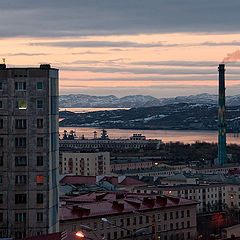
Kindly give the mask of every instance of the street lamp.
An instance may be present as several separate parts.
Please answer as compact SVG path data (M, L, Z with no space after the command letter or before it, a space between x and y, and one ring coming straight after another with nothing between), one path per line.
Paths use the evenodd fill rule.
M100 240L102 238L99 238L95 232L95 230L88 226L84 225L80 225L80 228L88 232L92 232L95 237ZM78 233L77 231L76 235L77 237L77 233Z
M158 240L157 233L157 228L155 215L152 215L152 221L154 225L154 232L155 240ZM145 216L149 217L149 216L140 212L134 210L133 212L132 210L133 213Z
M86 236L80 231L76 232L75 235L79 238L84 238Z

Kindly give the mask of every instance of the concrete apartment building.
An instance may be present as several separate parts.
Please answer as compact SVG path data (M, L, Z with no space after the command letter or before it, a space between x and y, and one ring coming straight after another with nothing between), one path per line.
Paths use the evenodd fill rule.
M70 174L86 176L93 176L105 174L109 174L110 172L110 153L108 152L85 153L77 152L62 152L61 155L61 173L64 174Z
M0 237L12 237L16 239L21 239L25 237L39 235L58 231L59 227L58 216L58 185L57 181L58 169L58 137L58 70L53 68L49 65L40 65L40 68L7 68L5 64L1 64L0 67Z
M196 239L197 232L196 227L196 209L197 201L180 198L154 194L141 194L113 192L91 192L66 200L66 205L62 205L60 208L60 227L61 231L76 231L81 228L81 225L86 225L96 233L100 239L104 238L109 240L126 239L133 239L131 235L139 229L148 228L148 233L142 239L146 240L153 239L156 231L157 239L170 240L179 240ZM111 224L102 220L103 217L109 220Z

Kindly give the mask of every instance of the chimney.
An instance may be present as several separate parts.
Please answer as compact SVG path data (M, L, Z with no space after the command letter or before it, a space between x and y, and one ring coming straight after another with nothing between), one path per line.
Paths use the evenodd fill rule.
M6 64L0 64L0 69L6 69Z
M219 98L218 121L218 165L222 165L226 163L227 158L226 149L226 128L225 111L226 113L225 104L225 64L219 64L218 70L219 72Z

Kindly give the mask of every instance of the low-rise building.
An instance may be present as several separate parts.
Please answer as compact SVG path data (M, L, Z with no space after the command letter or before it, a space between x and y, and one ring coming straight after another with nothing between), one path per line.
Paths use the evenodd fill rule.
M167 196L155 194L118 193L100 193L92 192L70 199L66 200L66 205L60 208L60 227L61 231L75 231L83 225L85 225L94 230L96 234L104 235L106 239L132 239L133 234L138 230L148 229L144 239L151 239L155 234L164 240L169 239L179 240L180 239L195 239L196 235L196 209L197 201L190 200L171 196Z
M117 171L128 170L135 169L139 169L152 168L150 167L154 166L154 162L150 160L144 159L118 159L116 160L111 160L111 162L110 167L112 172Z
M85 153L79 152L61 152L61 173L64 174L70 174L87 176L91 176L105 174L109 174L110 172L110 153L108 152L87 152L89 153L83 152Z

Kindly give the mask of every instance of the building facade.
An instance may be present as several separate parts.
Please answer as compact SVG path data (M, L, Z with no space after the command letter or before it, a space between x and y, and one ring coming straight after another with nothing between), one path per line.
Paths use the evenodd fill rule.
M196 201L153 194L114 193L98 192L89 193L67 200L66 205L60 208L60 227L61 231L76 231L77 229L81 229L81 225L86 225L96 233L100 239L104 238L109 240L126 239L133 239L132 237L135 232L142 229L147 229L146 234L142 239L146 240L153 239L155 235L158 239L169 240L185 240L196 239L197 230L196 229ZM109 222L104 222L102 218L106 218Z
M85 153L73 152L63 152L61 153L62 165L62 169L61 173L64 174L70 174L86 176L93 176L105 174L109 174L110 172L110 153L108 152Z
M59 227L58 216L58 185L57 181L58 167L58 134L58 70L50 67L50 65L41 65L40 68L7 68L5 64L1 64L0 67L0 210L0 237L12 237L19 239L30 236L45 234L57 231Z

